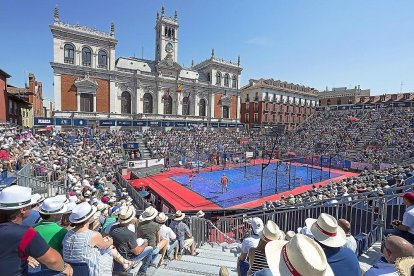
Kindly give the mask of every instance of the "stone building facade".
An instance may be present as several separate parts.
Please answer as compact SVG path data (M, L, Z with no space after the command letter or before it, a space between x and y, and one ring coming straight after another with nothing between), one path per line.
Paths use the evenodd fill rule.
M319 101L320 106L339 105L344 105L357 104L361 102L361 98L363 102L370 97L370 89L361 89L359 85L353 88L341 87L335 88L331 88L333 89L329 91L327 87L325 91L318 93Z
M110 32L103 32L84 26L68 24L60 20L59 11L55 8L53 24L49 25L53 36L54 59L51 63L54 76L54 85L55 117L89 118L91 120L103 118L128 119L210 121L236 122L239 118L239 87L241 70L239 57L236 62L226 61L217 57L213 49L210 57L204 61L186 68L178 64L179 44L179 23L177 11L173 16L167 16L163 7L161 13L156 15L155 34L155 60L150 60L132 57L116 57L116 46L118 42L115 33L115 24L111 24Z
M287 130L293 129L308 118L312 114L313 114L318 103L318 92L316 89L283 81L270 79L261 79L257 80L251 79L248 85L241 88L241 122L247 124L251 127L276 126L281 126Z

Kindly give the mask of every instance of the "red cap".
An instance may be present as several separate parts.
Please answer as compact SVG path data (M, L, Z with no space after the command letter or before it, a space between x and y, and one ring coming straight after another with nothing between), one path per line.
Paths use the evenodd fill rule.
M406 193L402 196L402 197L406 199L411 202L414 202L414 192L408 192Z
M70 196L74 196L75 194L74 190L73 192L72 190L69 194Z

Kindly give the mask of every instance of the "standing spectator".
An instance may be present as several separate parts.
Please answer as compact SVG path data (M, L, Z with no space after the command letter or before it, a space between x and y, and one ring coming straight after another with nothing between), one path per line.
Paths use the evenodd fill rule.
M355 253L357 253L357 244L355 238L352 236L351 231L351 226L350 222L344 219L339 219L338 221L338 225L343 229L346 235L346 240L347 238L346 244L343 246L350 249Z
M414 246L404 239L398 236L391 236L386 238L383 244L383 255L386 261L383 261L383 258L376 262L370 269L365 272L364 276L391 275L398 275L394 264L396 262L397 258L410 257L414 256Z
M244 239L241 246L241 253L239 257L238 256L237 267L237 271L239 276L243 276L247 275L247 271L249 270L248 253L250 248L256 248L259 243L260 239L259 235L263 229L264 225L263 226L263 221L259 218L258 217L254 217L250 223L251 227L252 234Z
M165 223L168 219L168 217L162 212L156 217L156 221L161 225L160 228L160 234L162 239L167 240L167 252L166 254L168 258L171 258L172 253L174 253L174 259L178 260L178 252L179 246L178 241L176 235L172 230L171 228L165 225Z
M395 220L391 223L394 229L386 229L384 232L384 236L391 235L396 235L401 237L405 239L411 243L414 243L414 192L409 192L402 196L403 200L403 204L407 207L403 215L403 221Z
M161 254L161 258L159 262L156 266L161 265L166 252L167 246L167 240L161 239L160 230L160 225L152 220L158 215L158 211L154 207L150 206L150 207L146 208L140 217L140 221L138 225L138 236L144 239L148 239L148 245L152 247L153 249L152 255L152 259L151 263L153 264L157 258L158 254Z
M176 212L174 220L170 225L171 228L177 236L177 238L179 242L179 249L180 255L182 255L184 251L184 249L188 251L192 256L196 256L197 254L195 250L195 242L190 230L187 224L184 223L183 220L185 217L185 213L182 213L180 210L176 211Z
M134 261L142 261L142 265L139 270L139 273L145 275L147 268L151 261L152 252L153 250L151 246L148 246L148 242L144 241L142 244L138 245L137 239L135 233L128 229L128 227L133 219L135 218L136 212L134 208L130 206L126 207L122 207L118 217L119 224L112 226L112 227L109 233L113 239L115 248L119 251L122 256L126 259Z
M284 240L285 237L283 232L281 231L276 223L270 220L266 224L263 229L259 234L260 238L259 244L258 244L257 248L250 248L248 253L249 261L250 268L246 275L251 275L256 272L262 269L269 268L266 261L265 248L267 243L271 241L278 240Z
M314 238L320 245L324 251L329 264L331 267L335 275L361 276L361 272L358 260L354 252L347 248L343 247L347 241L344 230L338 226L337 220L333 217L325 213L321 213L318 219L307 218L305 222L307 227L311 232Z
M21 225L22 220L28 216L31 203L31 189L15 185L3 189L0 195L0 230L2 241L0 244L0 270L2 275L28 275L28 257L32 257L52 270L64 273L69 276L73 274L71 266L65 263L59 253L48 245L44 240L33 228Z

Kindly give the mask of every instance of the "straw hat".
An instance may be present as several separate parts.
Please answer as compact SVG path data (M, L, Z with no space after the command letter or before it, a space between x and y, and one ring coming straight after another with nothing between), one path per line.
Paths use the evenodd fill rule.
M338 226L337 220L332 216L325 213L321 213L318 219L309 218L305 220L305 224L312 234L317 241L326 246L335 248L343 246L347 241L345 232L342 228Z
M45 201L40 205L39 212L41 214L47 215L60 214L65 213L67 210L67 205L63 202L53 197L43 200Z
M71 215L69 216L69 220L71 223L78 224L83 222L89 219L95 214L96 210L97 210L95 206L91 206L91 205L85 202L76 206L72 211Z
M158 212L154 207L150 206L148 207L147 207L141 215L140 218L141 221L146 221L153 220L158 214Z
M410 257L397 258L395 262L395 267L397 272L399 276L408 276L412 275L412 271L414 267L414 257L412 256L408 256Z
M314 241L306 236L297 233L289 242L278 240L269 242L265 248L266 257L269 268L274 276L297 275L327 276L334 275L334 274L328 263L324 252L320 246Z
M282 231L281 231L276 223L270 220L268 220L262 231L261 231L259 235L261 239L266 240L264 241L269 242L275 240L280 240L284 239L284 235Z
M297 234L293 231L290 231L286 232L286 234L285 238L288 242L289 241Z
M176 211L174 220L176 221L180 221L184 219L185 215L185 213L183 213L179 210L177 211Z
M198 218L202 218L206 215L205 214L202 210L199 210L196 214L196 215Z
M129 206L125 207L121 207L121 210L119 214L118 219L119 222L124 224L128 223L133 219L135 218L136 212L134 208L135 207Z
M160 212L156 218L156 221L159 223L163 223L168 220L168 218L165 214L164 212Z
M23 208L31 205L36 203L38 201L32 200L31 194L32 190L31 188L15 185L4 188L0 193L0 210L14 210Z

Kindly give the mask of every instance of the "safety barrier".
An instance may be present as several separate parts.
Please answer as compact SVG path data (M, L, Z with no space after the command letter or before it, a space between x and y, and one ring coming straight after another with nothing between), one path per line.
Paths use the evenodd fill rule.
M62 174L60 177L53 172L45 170L40 172L37 167L32 164L26 164L17 174L17 184L23 186L32 188L32 193L38 193L44 197L49 197L54 196L58 194L67 194L68 190L64 183L66 183L66 175Z
M128 181L124 179L120 173L118 172L117 171L116 176L118 183L121 187L122 188L126 188L127 191L129 195L132 199L136 206L139 210L143 210L149 206L151 205L149 203L145 201L145 199L141 197L134 187L132 187Z

